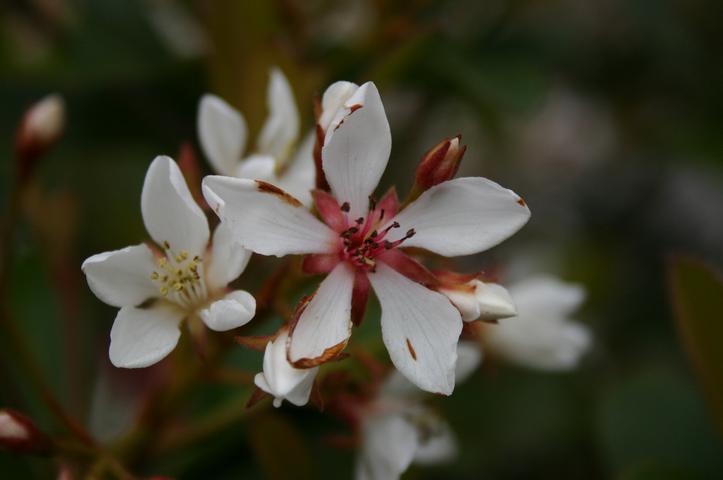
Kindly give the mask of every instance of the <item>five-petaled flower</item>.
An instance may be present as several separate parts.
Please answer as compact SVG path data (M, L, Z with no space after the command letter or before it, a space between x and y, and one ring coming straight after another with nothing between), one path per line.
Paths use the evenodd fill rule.
M298 367L312 367L336 357L346 345L351 334L352 318L358 318L372 286L382 306L382 336L393 363L407 378L424 390L448 394L453 392L457 342L462 328L461 314L445 296L423 285L428 271L401 251L399 247L418 247L443 256L469 255L486 250L512 235L528 221L530 211L519 196L489 180L477 177L452 179L431 187L401 211L393 190L376 203L369 199L386 168L391 148L390 128L375 84L369 82L355 89L343 102L344 117L330 120L321 154L323 171L332 192L315 191L313 197L322 222L307 210L300 201L279 188L263 181L214 176L204 178L203 192L210 206L233 231L236 239L245 247L259 254L281 256L292 254L306 255L306 271L328 274L291 329L287 354L291 363Z
M225 225L219 225L214 232L212 244L208 246L210 233L206 216L193 199L179 168L171 158L159 155L151 164L146 175L141 198L141 209L146 229L159 248L141 244L95 255L86 260L82 267L90 287L97 297L109 305L120 307L111 331L110 359L115 366L129 368L144 367L158 362L173 350L180 336L179 324L183 320L196 321L200 318L211 330L224 331L241 326L253 318L256 306L254 298L248 292L241 290L228 291L227 285L241 274L249 260L250 252L238 245Z
M244 158L248 134L246 122L241 114L218 96L207 94L200 99L197 125L200 144L213 169L219 174L243 178L261 179L276 184L290 192L307 205L311 202L310 191L313 187L315 179L315 170L313 158L314 134L307 134L297 147L299 135L299 116L290 85L284 75L277 67L271 70L267 93L268 117L260 132L256 142L256 150Z

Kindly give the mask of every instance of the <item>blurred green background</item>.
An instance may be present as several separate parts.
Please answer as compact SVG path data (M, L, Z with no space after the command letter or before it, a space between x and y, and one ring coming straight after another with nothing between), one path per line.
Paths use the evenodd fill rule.
M139 0L32 0L3 2L0 13L0 186L4 212L13 170L13 138L18 120L29 104L52 91L64 95L68 116L65 136L40 167L25 204L13 260L9 301L54 389L71 411L110 438L132 420L138 390L154 383L154 372L120 372L111 368L105 355L114 309L102 305L87 289L79 264L91 254L137 243L146 238L138 205L146 167L157 153L176 156L182 141L197 143L195 122L198 99L206 91L216 92L244 112L254 135L265 117L265 91L270 67L278 64L290 79L306 129L313 124L312 96L336 79L378 83L392 127L393 154L382 184L407 192L419 156L444 137L461 133L469 146L460 174L487 176L524 196L533 213L530 223L509 242L481 255L458 260L456 267L466 271L498 265L510 281L532 273L549 273L586 286L589 299L576 317L593 328L595 347L574 373L548 374L489 362L450 398L434 400L461 441L459 460L445 466L412 469L405 478L526 478L723 479L723 442L714 414L723 400L695 380L721 373L723 336L707 337L715 345L694 366L678 338L670 288L672 254L687 253L718 269L723 265L723 84L721 2L684 0L506 1L277 0L268 2ZM311 409L288 408L234 423L189 449L143 462L138 473L195 478L350 478L353 470L353 451L329 447L326 437L346 431L342 424ZM50 432L55 425L24 381L1 338L0 405L20 408ZM204 385L188 395L190 413L221 404L242 409L249 392L226 386ZM51 459L31 459L0 452L2 478L53 478L56 465ZM701 326L687 345L695 354L697 337L720 329L723 314L711 301L694 315ZM258 263L242 279L250 289L262 280L272 260ZM231 361L258 370L261 355L237 351ZM707 285L686 289L689 300L720 293ZM378 335L378 320L368 318L359 341Z

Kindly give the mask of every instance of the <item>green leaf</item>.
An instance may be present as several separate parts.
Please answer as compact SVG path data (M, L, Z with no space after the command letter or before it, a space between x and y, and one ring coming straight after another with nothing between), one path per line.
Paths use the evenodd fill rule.
M720 427L723 428L723 349L720 344L723 337L723 280L718 272L698 261L683 257L676 257L669 264L669 285L680 338L684 348L687 353L706 392L709 402L717 417Z

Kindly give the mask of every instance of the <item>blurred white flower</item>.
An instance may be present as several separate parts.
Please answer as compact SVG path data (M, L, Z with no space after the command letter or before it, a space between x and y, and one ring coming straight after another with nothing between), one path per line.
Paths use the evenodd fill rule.
M315 137L313 133L308 133L297 147L300 127L299 115L288 80L278 68L273 68L271 74L267 94L269 114L256 141L256 150L244 157L247 147L247 126L243 115L219 97L211 94L204 95L200 101L197 126L201 146L212 167L218 174L266 181L279 186L290 192L308 206L311 201L310 190L314 187L315 171L313 152Z
M283 328L275 338L266 345L263 361L263 371L255 375L254 382L258 388L274 396L273 405L279 407L284 399L295 405L300 406L304 405L308 402L315 377L318 371L318 367L307 369L299 369L292 366L289 362L286 355L286 345L288 337L288 328Z
M617 139L617 134L611 114L602 106L572 90L561 87L551 91L541 109L527 121L519 126L518 138L519 154L522 160L532 167L536 175L551 176L558 178L561 168L568 175L599 164L607 159L614 149Z
M449 462L456 457L458 448L454 435L449 426L439 415L423 403L422 392L396 371L387 378L381 389L379 396L362 410L361 419L361 433L362 443L357 459L355 475L357 480L391 480L398 479L412 463L420 465L431 465ZM456 368L457 381L462 382L478 367L481 360L481 350L476 342L463 341L459 343L457 350L459 356Z
M569 370L577 365L582 355L588 351L592 342L592 335L588 328L578 323L571 321L568 317L584 302L585 292L582 286L562 282L552 277L538 276L521 281L510 287L509 291L517 307L517 316L505 319L494 325L485 325L483 332L485 346L491 354L500 356L510 362L527 367L545 370Z
M382 305L382 336L392 361L398 370L423 390L450 395L453 390L457 343L462 327L461 315L445 296L424 286L418 275L428 271L396 247L420 247L444 256L468 255L486 250L512 235L526 223L530 214L523 200L513 192L485 178L475 177L454 179L432 186L401 212L393 191L376 204L369 200L386 167L391 149L391 134L381 99L375 85L369 82L359 87L345 102L337 100L346 96L326 93L328 105L343 105L344 116L333 115L329 122L322 154L322 166L332 194L315 190L314 201L323 222L316 218L293 196L269 183L212 175L204 179L203 192L208 203L224 222L228 222L239 242L256 253L270 255L306 254L305 265L308 271L328 274L290 332L288 358L297 367L311 367L334 358L346 345L351 334L353 308L364 305L371 286ZM342 90L335 83L331 88Z
M171 158L159 155L151 164L146 175L141 198L142 215L147 230L162 252L141 244L95 255L87 259L82 266L90 288L98 298L109 305L121 308L112 327L109 354L112 363L117 367L132 368L144 367L158 362L173 350L180 336L179 323L196 315L212 330L223 331L238 327L250 321L255 312L255 299L244 290L228 291L227 285L241 274L247 265L251 253L236 243L227 227L221 223L215 230L212 243L209 248L209 227L204 213L194 201L179 168Z

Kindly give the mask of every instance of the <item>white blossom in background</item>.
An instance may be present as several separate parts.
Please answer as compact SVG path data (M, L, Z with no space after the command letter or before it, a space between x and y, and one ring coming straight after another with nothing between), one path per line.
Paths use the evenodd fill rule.
M300 119L291 88L285 76L277 67L271 70L267 94L268 116L256 141L256 150L249 152L247 148L248 130L243 115L218 96L207 94L200 99L197 124L199 140L205 155L216 172L221 175L267 181L289 191L306 205L311 203L310 191L315 185L315 167L313 157L315 135L309 132L299 144Z
M274 397L273 403L274 407L280 407L284 399L297 406L302 406L308 402L315 377L318 371L318 367L307 369L299 369L292 366L289 362L286 355L286 345L288 338L288 328L283 328L276 337L266 345L263 361L263 371L255 376L254 382L257 387Z
M180 336L179 322L198 316L211 330L224 331L238 327L250 321L255 313L255 300L248 292L241 290L228 291L227 285L244 271L251 254L235 242L229 229L223 224L216 228L211 245L208 222L202 210L194 201L179 168L171 158L159 155L151 164L146 175L141 198L141 211L146 229L159 248L155 249L143 244L94 255L86 260L82 266L90 288L98 298L109 305L120 308L111 330L110 359L114 366L128 368L145 367L158 362L173 350Z
M410 278L424 269L397 247L419 247L444 256L470 255L490 248L512 235L526 223L530 214L523 200L512 191L484 178L460 178L443 182L427 190L400 212L395 193L388 194L377 203L369 201L386 167L391 149L390 129L376 85L370 82L357 88L345 83L343 95L326 93L327 104L342 104L337 110L346 116L331 115L322 152L322 166L332 193L314 191L314 200L323 222L310 213L297 199L275 186L265 182L217 176L205 177L202 190L209 205L233 231L236 239L246 248L263 255L283 256L293 254L307 255L305 266L308 272L328 274L301 314L290 334L287 357L297 367L312 367L334 358L346 345L351 334L353 307L364 303L370 287L374 290L382 306L382 336L393 363L407 378L424 390L450 395L453 390L457 343L462 327L461 314L445 296Z
M356 480L397 480L413 463L419 465L432 465L453 461L458 451L456 439L448 424L435 412L423 403L423 393L397 372L393 372L384 383L377 398L363 409L361 419L361 446L357 458L355 474ZM481 363L481 350L475 342L463 341L458 344L458 360L456 371L457 382L463 382Z
M526 367L550 371L567 370L576 367L580 359L589 349L592 343L592 334L586 326L573 321L568 317L584 302L585 292L582 286L562 282L556 278L545 276L536 276L521 281L511 286L509 291L517 307L517 316L505 319L494 325L485 325L483 332L484 343L489 352L513 363Z

